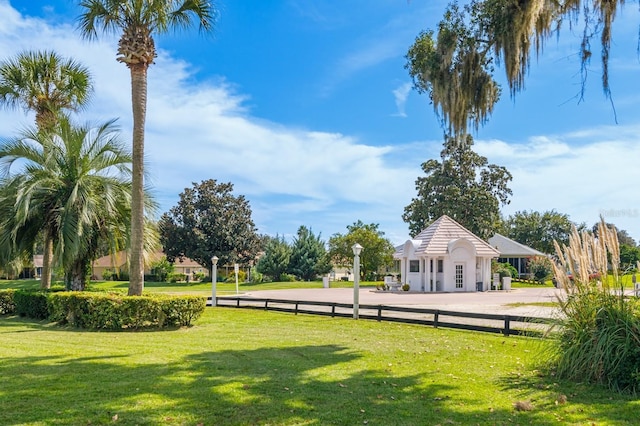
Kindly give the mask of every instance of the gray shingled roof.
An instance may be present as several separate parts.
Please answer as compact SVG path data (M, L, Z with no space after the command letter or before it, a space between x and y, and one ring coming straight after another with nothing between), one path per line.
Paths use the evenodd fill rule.
M443 215L411 240L420 241L420 246L416 250L417 255L439 256L448 254L448 244L452 241L458 239L463 238L471 242L475 249L478 257L497 257L500 255L499 251L483 240L446 215ZM402 255L401 251L396 253L398 257Z
M500 252L501 257L517 257L540 256L545 256L545 254L532 248L510 239L500 234L495 234L493 237L489 238L489 243Z

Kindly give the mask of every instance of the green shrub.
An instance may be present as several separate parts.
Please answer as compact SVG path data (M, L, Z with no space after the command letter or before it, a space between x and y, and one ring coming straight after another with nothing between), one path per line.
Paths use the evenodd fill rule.
M14 294L15 290L11 289L5 290L0 290L0 315L14 314L16 309L14 299Z
M552 276L553 272L553 266L549 258L542 256L535 256L528 260L527 266L529 271L532 275L535 280L540 283L544 283L548 278Z
M498 262L492 264L492 273L498 273L500 276L500 278L509 277L514 278L518 278L519 274L515 267L508 263L496 263Z
M109 293L65 292L50 295L49 299L50 319L61 324L68 324L79 328L116 330L121 329L160 328L179 326L188 326L203 313L206 303L205 299L197 296L171 296L163 295L141 296L126 296L121 294Z
M280 280L282 282L294 282L296 281L296 277L295 276L291 274L283 273L282 275L281 273Z
M49 311L47 305L47 294L45 291L37 290L16 290L14 293L15 313L21 316L36 319L46 319L49 315Z
M186 280L186 275L182 273L173 273L169 275L168 279L170 283L174 283L187 281Z

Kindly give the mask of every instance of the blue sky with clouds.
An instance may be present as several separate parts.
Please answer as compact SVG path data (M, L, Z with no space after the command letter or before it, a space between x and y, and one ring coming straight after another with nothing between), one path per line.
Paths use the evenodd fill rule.
M214 35L200 36L197 31L159 37L156 41L160 56L150 69L146 146L149 180L164 212L177 203L179 193L193 182L211 178L235 184L235 193L247 196L260 233L292 236L301 224L326 238L358 220L377 224L395 244L408 238L408 228L400 216L415 193L415 179L421 175L420 163L440 155L443 134L426 96L412 92L403 57L420 30L436 26L447 3L441 0L282 0L240 1L218 0L219 18ZM540 60L532 63L525 90L513 100L504 94L488 124L475 135L475 149L495 164L506 166L513 174L511 203L502 209L505 216L520 210L556 210L591 226L601 215L640 240L640 117L638 113L640 65L636 51L639 19L638 9L633 5L625 7L615 26L611 66L611 81L618 122L600 87L598 54L591 65L585 101L577 102L580 83L578 56L579 36L567 30L558 40L550 40ZM96 90L90 107L77 118L96 122L118 116L125 140L129 140L131 125L129 75L125 66L115 61L117 38L102 35L97 43L82 40L75 28L76 2L69 0L0 0L0 58L8 58L26 49L53 49L64 56L75 58L92 69ZM0 111L0 137L9 137L34 119L22 111Z

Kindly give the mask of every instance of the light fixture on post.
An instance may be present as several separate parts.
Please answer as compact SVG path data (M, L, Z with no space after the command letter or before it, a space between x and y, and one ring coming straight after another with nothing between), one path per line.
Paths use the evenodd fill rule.
M211 275L212 281L212 299L211 306L213 307L217 306L216 290L217 278L217 264L219 259L218 257L214 255L211 259L212 263L212 271Z
M360 267L360 254L363 248L360 244L357 243L352 246L354 257L354 292L353 315L354 320L359 318L359 289Z

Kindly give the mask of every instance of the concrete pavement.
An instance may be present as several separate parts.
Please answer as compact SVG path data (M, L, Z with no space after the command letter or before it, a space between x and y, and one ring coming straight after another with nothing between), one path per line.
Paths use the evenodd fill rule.
M379 291L369 288L361 288L359 292L359 304L364 305L374 305L409 306L466 312L506 314L517 316L551 317L558 314L558 309L550 307L531 305L533 303L556 302L558 297L564 297L564 290L553 288L520 288L504 291L471 292L451 293L421 293L397 291ZM305 289L250 291L240 296L251 298L263 298L308 301L318 301L344 303L348 304L353 303L354 290L349 288L323 288L321 289ZM524 305L514 305L520 303Z

